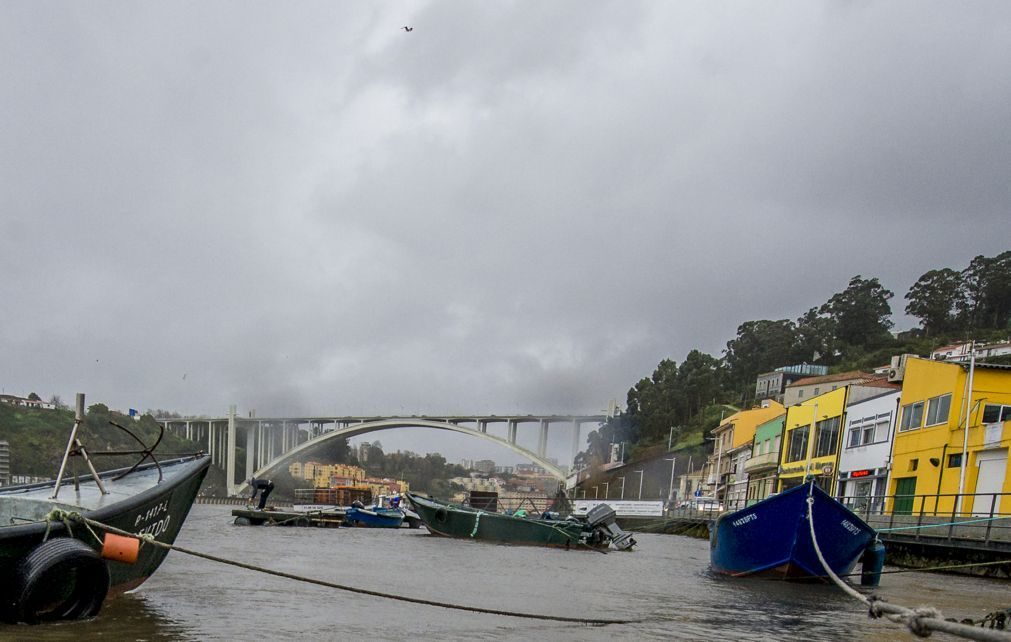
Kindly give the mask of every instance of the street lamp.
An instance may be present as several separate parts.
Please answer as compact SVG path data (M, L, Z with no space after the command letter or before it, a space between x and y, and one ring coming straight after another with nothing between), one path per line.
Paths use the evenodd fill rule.
M673 486L675 467L676 457L664 460L672 462L668 501L669 502L673 501Z
M644 470L637 470L633 473L640 473L640 478L638 498L640 501L642 498L642 490L644 474Z
M672 444L672 440L674 427L672 426L671 425L670 430L668 445L668 452L670 451Z
M621 499L625 498L624 497L625 483L625 477L623 476L618 479L620 479L622 483L621 492Z

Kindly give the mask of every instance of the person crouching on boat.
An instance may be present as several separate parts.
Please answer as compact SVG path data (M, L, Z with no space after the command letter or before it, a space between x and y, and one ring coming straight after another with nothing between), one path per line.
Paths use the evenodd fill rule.
M250 478L250 485L252 489L252 494L250 500L251 504L255 500L258 492L261 492L258 506L258 510L264 510L266 505L267 499L274 488L274 484L271 480Z

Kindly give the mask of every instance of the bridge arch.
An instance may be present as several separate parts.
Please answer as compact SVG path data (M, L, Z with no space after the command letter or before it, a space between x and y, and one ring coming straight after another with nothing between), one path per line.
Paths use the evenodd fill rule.
M340 438L349 438L373 432L397 428L414 427L424 427L455 432L481 438L509 449L545 469L546 472L561 481L566 480L566 474L556 465L539 456L535 453L505 439L453 423L410 418L391 418L354 424L326 432L301 444L267 463L251 475L257 478L268 477L300 453L310 449L328 440ZM249 491L248 479L244 479L235 489L234 495L241 495Z

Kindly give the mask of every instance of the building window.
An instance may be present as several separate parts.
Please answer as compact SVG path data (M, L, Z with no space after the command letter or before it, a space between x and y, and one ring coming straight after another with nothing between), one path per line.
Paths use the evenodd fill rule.
M806 458L809 426L802 426L789 432L789 448L786 461L791 462L802 460Z
M948 423L949 411L950 411L951 393L932 398L928 400L926 425L928 426Z
M834 417L816 423L816 442L815 457L820 457L834 455L837 451L837 446L839 433L840 417Z
M918 458L914 458L909 461L908 470L910 472L916 471L918 467Z
M961 466L962 454L960 453L948 455L948 460L947 467L952 468L956 468Z
M820 393L820 389L819 387L815 387L813 391L814 396L815 395L817 395Z
M1011 406L1007 405L989 404L985 404L984 409L982 423L987 424L1011 420Z
M801 387L801 389L798 389L798 398L802 398L804 395L804 391Z
M847 446L848 448L887 441L891 412L882 414L859 418L851 421L849 427Z
M917 429L922 425L923 416L924 402L921 401L903 406L901 423L899 430L900 432Z

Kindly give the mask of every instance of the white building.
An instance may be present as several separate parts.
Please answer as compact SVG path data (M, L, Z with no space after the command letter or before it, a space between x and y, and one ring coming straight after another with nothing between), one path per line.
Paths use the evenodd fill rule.
M880 389L881 393L867 398L863 398L847 405L845 429L838 467L838 497L842 502L858 511L880 512L883 508L886 491L894 426L901 390Z

